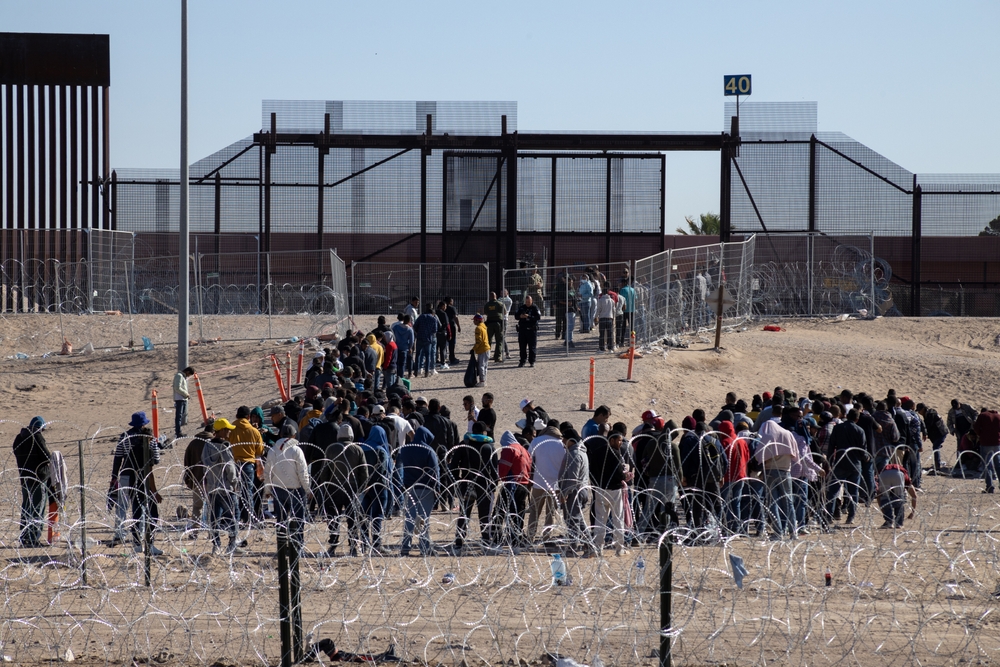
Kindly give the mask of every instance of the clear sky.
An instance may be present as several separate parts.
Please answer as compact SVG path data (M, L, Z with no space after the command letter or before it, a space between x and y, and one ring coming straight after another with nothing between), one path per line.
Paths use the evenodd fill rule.
M752 73L755 101L818 101L821 131L842 131L914 172L1000 172L1000 87L997 83L997 31L1000 26L1000 1L941 1L701 2L409 2L309 0L255 1L189 0L191 157L193 161L259 129L261 99L516 100L520 130L720 131L723 121L722 75ZM163 0L0 0L0 31L107 33L112 37L112 166L117 167L177 167L179 122L179 2ZM718 154L668 155L667 230L683 224L683 216L718 210Z

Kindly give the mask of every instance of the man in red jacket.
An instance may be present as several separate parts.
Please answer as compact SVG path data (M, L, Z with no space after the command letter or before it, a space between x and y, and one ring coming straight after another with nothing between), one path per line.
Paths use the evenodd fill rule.
M384 380L384 385L383 389L386 390L396 382L396 366L397 346L395 342L393 333L390 330L383 332L383 346L384 351L382 367Z
M501 449L498 464L498 473L501 484L501 495L495 524L502 529L503 539L510 547L515 555L519 555L521 548L525 545L524 530L524 517L531 486L531 459L527 450L510 431L505 431L501 437Z
M746 532L743 520L742 504L749 457L749 449L745 440L736 436L735 429L731 421L725 420L719 423L718 430L721 434L720 440L724 449L728 465L723 477L723 485L721 491L726 507L726 524L731 532L742 534Z

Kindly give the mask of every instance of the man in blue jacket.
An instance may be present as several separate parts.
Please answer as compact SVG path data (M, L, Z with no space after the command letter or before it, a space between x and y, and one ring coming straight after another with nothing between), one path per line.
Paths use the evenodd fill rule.
M415 336L410 315L404 314L391 328L397 348L396 362L396 377L404 377L404 372L407 379L413 376L413 356L415 352Z
M439 474L439 460L433 448L434 436L426 427L418 427L411 442L399 448L396 455L396 465L402 468L405 518L404 523L404 532L401 547L401 556L409 556L414 530L419 530L419 548L422 556L429 556L432 552L430 537L430 516L433 508L440 479Z

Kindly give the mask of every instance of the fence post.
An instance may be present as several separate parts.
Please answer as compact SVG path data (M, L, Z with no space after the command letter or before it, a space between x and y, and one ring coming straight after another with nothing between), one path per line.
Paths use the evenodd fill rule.
M422 312L422 308L423 300L422 296L423 290L422 291L423 283L423 260L418 266L418 300L421 305L420 308L420 312ZM422 235L422 244L425 244L425 239Z
M203 327L204 319L204 314L201 275L201 267L200 262L202 257L198 250L198 238L196 235L195 240L196 247L195 252L195 291L197 298L199 317L199 337L201 341L205 340Z
M352 262L351 269L351 302L349 310L352 317L356 314L356 283L357 263Z
M659 593L660 599L660 634L659 667L671 667L672 663L671 646L671 639L670 634L672 630L671 609L672 583L672 536L669 530L661 538L658 551L660 575Z
M917 182L917 177L915 173L913 177L912 212L911 253L911 316L919 317L921 309L920 298L921 268L922 205L922 188Z
M266 255L267 284L266 282L267 290L268 322L268 339L272 338L272 303L273 297L270 255L270 251Z
M871 317L874 317L878 314L876 308L877 310L875 287L875 265L874 242L874 229L870 233L870 274L871 296L871 301L872 305L871 310Z
M90 230L83 230L87 239L87 249L88 287L87 291L88 299L88 310L92 315L93 311L93 293L94 289L93 280L93 245L92 240L90 237Z
M129 263L123 259L124 269L123 274L124 274L126 290L126 296L128 304L129 324L130 337L129 346L130 350L134 348L134 339L133 316L132 310L130 276Z
M82 581L84 586L88 585L87 564L87 543L86 520L85 485L85 472L83 448L83 440L78 440L79 475L80 483L80 513L81 535L81 559Z
M670 314L670 294L672 273L673 269L672 258L673 248L667 251L667 274L665 296L666 294L664 320L664 326L663 333L665 338L668 332Z

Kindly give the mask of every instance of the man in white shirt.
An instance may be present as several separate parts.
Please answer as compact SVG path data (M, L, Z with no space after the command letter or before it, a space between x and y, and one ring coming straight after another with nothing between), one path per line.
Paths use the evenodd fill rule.
M473 433L473 425L478 421L479 409L476 405L473 396L467 394L463 399L463 407L466 412L466 418L467 424L466 433Z
M414 323L420 314L420 302L418 296L412 296L409 304L404 309L403 313L410 316L410 321Z
M539 516L544 506L545 514L545 521L542 532L542 537L551 528L556 505L556 494L559 488L559 473L566 454L566 450L561 439L561 433L555 425L546 425L539 419L535 424L537 435L530 444L528 450L533 463L532 486L529 499L529 516L526 536L529 542L534 542Z
M306 503L312 500L311 483L309 473L304 454L295 438L285 438L277 441L270 449L265 460L264 469L265 496L273 495L279 529L284 529L288 538L297 550L301 551L304 540L305 513Z
M602 352L606 350L614 351L614 325L615 309L616 305L609 293L606 290L597 300L596 316L598 321L599 331L599 348Z
M773 525L772 540L780 540L786 532L794 539L797 534L793 505L793 491L791 473L792 466L799 459L799 450L793 434L781 426L777 420L773 419L763 422L758 431L761 442L754 456L763 466Z

